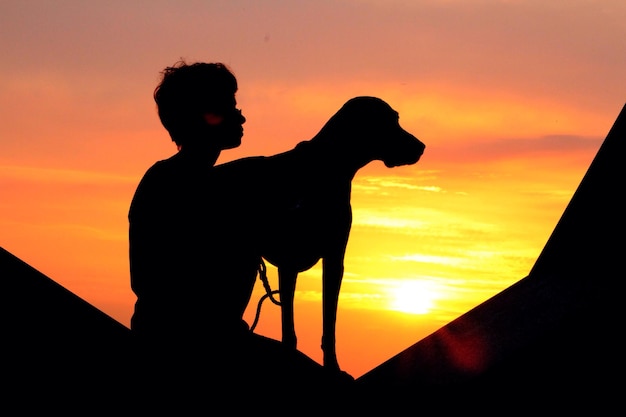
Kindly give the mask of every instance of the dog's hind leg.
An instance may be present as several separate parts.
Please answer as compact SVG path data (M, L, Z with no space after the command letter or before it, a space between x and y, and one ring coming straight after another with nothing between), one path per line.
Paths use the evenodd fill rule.
M283 267L278 267L279 289L281 309L282 341L284 345L290 348L296 349L297 345L297 339L295 330L294 315L294 298L296 282L298 273L297 270Z

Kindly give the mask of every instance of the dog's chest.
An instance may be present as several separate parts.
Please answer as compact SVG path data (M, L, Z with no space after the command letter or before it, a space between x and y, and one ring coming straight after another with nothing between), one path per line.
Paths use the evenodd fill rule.
M271 216L268 216L263 242L263 256L271 263L277 266L289 266L299 271L307 270L329 253L335 252L337 247L343 246L350 228L350 206L328 203L302 195L281 201Z
M284 247L286 242L290 247L283 250L322 253L326 247L349 230L351 221L351 211L349 194L342 193L335 187L324 184L302 184L298 187L283 188L281 192L270 193L273 200L268 202L267 229L272 235L273 246Z

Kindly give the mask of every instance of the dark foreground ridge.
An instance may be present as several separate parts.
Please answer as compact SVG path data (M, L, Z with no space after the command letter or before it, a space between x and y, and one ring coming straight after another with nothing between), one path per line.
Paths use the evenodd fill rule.
M166 374L157 357L156 372L139 372L137 358L140 357L128 328L7 251L0 247L0 267L3 290L2 317L3 363L4 398L16 401L22 411L85 410L85 404L95 404L97 409L135 411L139 412L184 411L196 412L220 410L227 406L236 411L251 411L276 406L281 393L296 401L317 399L306 408L316 411L326 404L334 404L350 395L354 381L327 373L321 365L302 353L285 351L279 341L257 335L243 348L235 351L221 348L229 345L227 340L215 340L213 349L206 354L212 359L207 374L199 375L199 369L181 369Z
M187 386L180 380L163 381L156 392L139 394L143 384L133 365L133 346L129 329L0 247L0 277L2 284L3 397L18 404L21 415L31 410L76 410L88 415L103 409L129 411L164 410L167 405L182 410L188 403L212 412L228 407L232 411L262 411L286 415L339 408L354 413L383 409L389 415L422 410L478 412L553 411L574 411L593 410L595 415L622 406L620 379L624 369L624 344L621 333L625 316L618 293L623 267L618 249L623 249L624 205L621 195L625 182L622 160L626 154L626 105L619 115L544 248L528 276L357 379L349 386L330 380L319 365L301 353L287 358L278 343L263 344L254 357L239 358L249 365L244 372L233 363L233 379L222 373L197 377L196 392L172 389ZM215 362L228 366L231 359L216 353ZM291 395L290 399L281 398L281 392Z

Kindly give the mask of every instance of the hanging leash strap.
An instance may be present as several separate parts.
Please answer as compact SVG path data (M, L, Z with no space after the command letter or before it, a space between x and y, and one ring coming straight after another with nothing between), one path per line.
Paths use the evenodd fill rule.
M253 332L259 320L260 316L261 309L263 301L268 298L276 305L281 306L281 302L274 298L274 294L278 294L280 290L271 290L267 276L267 269L263 258L260 258L258 270L260 279L266 292L260 299L257 305L256 315L253 323L250 327L250 331Z

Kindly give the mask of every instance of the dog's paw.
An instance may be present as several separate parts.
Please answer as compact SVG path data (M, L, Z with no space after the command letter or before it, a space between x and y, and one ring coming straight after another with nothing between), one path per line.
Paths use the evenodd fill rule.
M324 368L326 371L328 377L333 386L338 387L349 387L354 383L355 379L354 377L345 371L338 369L330 369Z
M337 379L341 382L351 383L351 382L355 381L355 378L351 375L345 371L341 370L340 370L337 375Z

